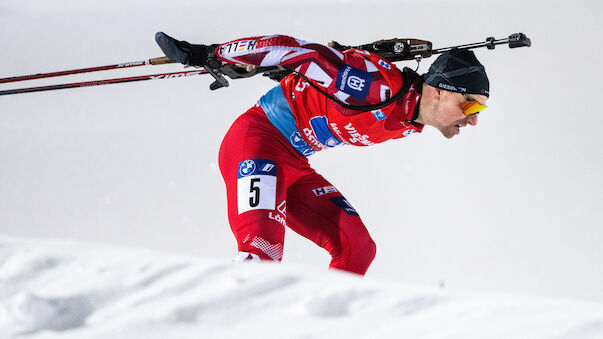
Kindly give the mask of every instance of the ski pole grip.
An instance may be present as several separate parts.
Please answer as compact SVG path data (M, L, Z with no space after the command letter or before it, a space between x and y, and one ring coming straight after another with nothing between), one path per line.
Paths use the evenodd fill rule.
M149 64L154 65L166 64L170 63L174 63L176 62L172 60L167 57L163 56L165 57L158 57L149 59Z
M525 34L521 33L516 33L509 36L509 47L511 48L524 47L530 47L531 45L531 41Z

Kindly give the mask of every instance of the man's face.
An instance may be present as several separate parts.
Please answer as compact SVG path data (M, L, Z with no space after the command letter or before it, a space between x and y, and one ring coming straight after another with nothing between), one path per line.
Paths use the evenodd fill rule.
M433 124L446 138L450 138L460 133L460 129L468 125L476 125L478 121L478 114L467 116L465 114L460 106L462 102L466 101L465 97L460 93L440 90L440 98L434 118ZM466 94L470 99L474 99L485 105L488 98L484 95L470 94Z

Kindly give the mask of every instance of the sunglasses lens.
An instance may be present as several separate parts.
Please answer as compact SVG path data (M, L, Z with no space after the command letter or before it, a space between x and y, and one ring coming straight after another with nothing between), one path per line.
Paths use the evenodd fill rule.
M477 101L473 100L469 101L466 101L459 104L466 116L467 116L478 113L484 110L487 106L482 104Z

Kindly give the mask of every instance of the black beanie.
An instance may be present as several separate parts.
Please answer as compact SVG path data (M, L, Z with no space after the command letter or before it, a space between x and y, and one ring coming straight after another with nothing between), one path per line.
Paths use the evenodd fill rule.
M484 67L477 59L472 51L465 49L453 49L440 55L432 64L428 72L424 74L424 82L434 87L454 92L473 94L480 94L489 97L489 82Z

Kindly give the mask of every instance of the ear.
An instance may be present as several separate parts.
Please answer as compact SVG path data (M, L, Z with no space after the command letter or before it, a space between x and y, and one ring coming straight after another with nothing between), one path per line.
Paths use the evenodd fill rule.
M441 97L443 94L441 89L434 87L425 83L423 83L423 85L422 94L425 99L424 101L428 102L430 106L437 103L441 100Z
M436 101L440 101L442 94L442 89L437 88L433 88L435 89L433 96L433 99Z

